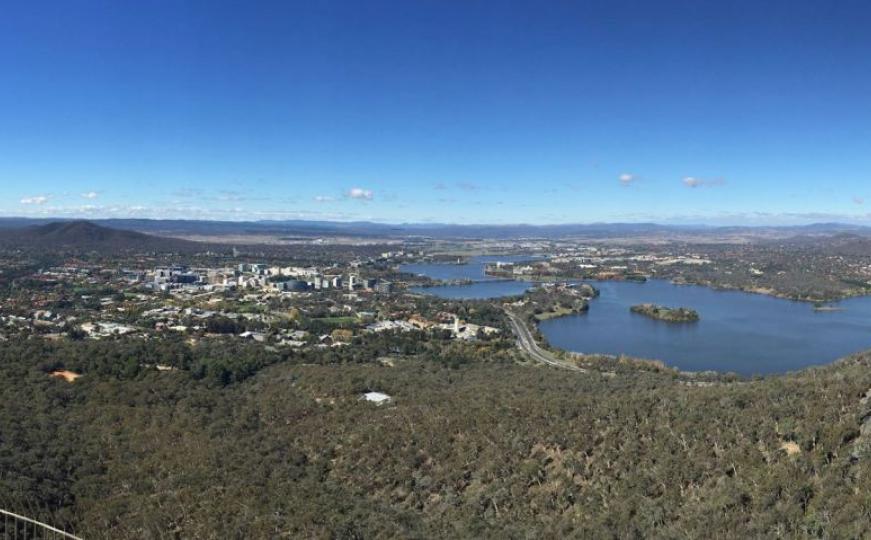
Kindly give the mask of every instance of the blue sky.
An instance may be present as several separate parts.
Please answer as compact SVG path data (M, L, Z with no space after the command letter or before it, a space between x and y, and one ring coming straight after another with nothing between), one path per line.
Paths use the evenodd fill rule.
M540 223L639 221L710 223L802 223L833 220L871 223L871 3L856 2L523 2L433 1L349 2L76 2L8 3L0 20L0 215L222 219L366 219L391 222Z

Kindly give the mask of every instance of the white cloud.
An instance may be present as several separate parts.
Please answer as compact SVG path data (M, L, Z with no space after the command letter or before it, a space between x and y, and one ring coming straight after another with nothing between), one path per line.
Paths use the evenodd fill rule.
M86 192L81 194L82 198L91 200L96 199L99 195L98 193L94 191L89 191L91 192Z
M49 201L49 196L43 195L37 195L39 196L26 197L21 199L20 203L27 205L42 205Z
M246 196L239 192L230 190L221 190L218 194L213 197L214 200L220 202L239 202L247 200Z
M335 198L331 196L326 196L318 195L313 198L314 201L320 203L325 203L332 202L336 199Z
M705 179L694 177L688 177L683 178L682 182L685 186L690 188L707 187L721 186L725 184L725 180L722 178Z
M200 197L204 195L204 191L196 188L181 188L176 190L171 194L175 197L183 198L187 198Z
M374 194L372 190L365 189L357 187L353 187L346 193L349 198L360 200L371 200L374 198Z
M854 204L859 205L863 205L865 201L864 197L858 196L854 196L852 200L853 200Z
M637 176L633 174L629 173L624 173L619 175L618 180L622 186L628 186L637 180Z

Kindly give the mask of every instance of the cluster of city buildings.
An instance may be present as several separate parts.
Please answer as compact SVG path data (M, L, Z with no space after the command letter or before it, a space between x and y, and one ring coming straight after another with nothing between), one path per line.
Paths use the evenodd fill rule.
M333 289L338 290L356 291L363 290L387 293L392 292L393 284L389 281L362 277L358 274L352 273L345 275L322 270L316 267L272 266L256 263L242 263L235 267L215 268L190 268L183 266L159 267L150 272L133 276L156 290L165 291L176 289L184 289L190 291L215 291L241 289L257 289L269 292L301 292Z

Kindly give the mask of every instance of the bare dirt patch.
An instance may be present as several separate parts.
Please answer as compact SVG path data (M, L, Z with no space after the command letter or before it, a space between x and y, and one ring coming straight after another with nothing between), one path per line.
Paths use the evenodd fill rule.
M801 449L797 443L793 441L785 441L780 447L780 449L784 450L789 456L793 456L801 453Z
M55 370L50 373L49 376L65 380L67 382L72 383L83 375L67 370Z

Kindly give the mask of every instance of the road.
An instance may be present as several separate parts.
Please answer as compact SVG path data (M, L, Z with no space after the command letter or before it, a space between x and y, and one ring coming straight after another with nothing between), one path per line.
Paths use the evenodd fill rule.
M526 324L519 316L507 309L505 311L511 324L513 331L517 337L517 341L518 347L535 361L551 366L578 372L584 372L587 371L569 362L559 359L550 352L540 347L535 340L530 330Z

